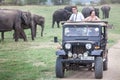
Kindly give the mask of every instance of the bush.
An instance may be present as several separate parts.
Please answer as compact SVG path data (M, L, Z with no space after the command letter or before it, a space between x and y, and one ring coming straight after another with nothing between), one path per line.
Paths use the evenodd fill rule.
M43 3L43 4L48 0L4 0L4 4L11 4L18 5L22 5L31 4L29 5L35 4L39 4Z
M120 3L120 0L111 0L112 3Z
M100 3L100 4L104 5L102 4L107 4L107 1L105 0L101 0Z
M71 0L53 0L51 1L55 4L53 5L68 5L69 4Z
M30 5L35 4L39 4L44 3L48 0L28 0L26 1L28 5L29 3Z

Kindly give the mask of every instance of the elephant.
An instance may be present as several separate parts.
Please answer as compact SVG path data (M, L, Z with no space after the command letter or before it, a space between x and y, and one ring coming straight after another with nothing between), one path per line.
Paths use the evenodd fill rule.
M22 22L22 18L24 21L24 17L22 15L22 11L18 10L12 10L4 9L0 9L0 32L2 32L1 35L3 41L4 39L4 32L14 30L15 36L15 41L18 41L19 37L19 34L21 34L23 38L24 41L27 41L27 39L24 31L22 27L21 26Z
M99 9L99 8L94 8L96 16L99 17L99 12L100 14Z
M45 18L42 16L37 15L35 14L31 14L31 16L29 12L23 12L24 17L26 17L27 21L26 22L22 21L25 23L22 23L22 28L25 29L29 29L30 27L31 31L32 39L33 41L35 36L36 37L37 24L38 25L42 26L41 27L41 36L43 36L44 26L45 22ZM19 38L23 38L20 33ZM32 27L33 27L33 28L32 29Z
M101 10L103 14L103 19L108 18L109 18L109 14L111 7L109 5L105 5L101 7Z
M40 25L41 27L41 36L42 38L43 34L45 23L45 18L42 16L38 16L40 15L33 14L32 18L33 18L34 25L35 29L35 35L33 36L37 37L36 36L37 25Z
M97 15L99 18L99 8L89 7L85 7L82 9L82 13L85 18L89 16L90 16L90 14L91 10L95 10L96 17Z
M22 15L24 16L24 20L23 18L22 21L21 27L24 29L29 29L27 28L31 29L31 37L33 41L34 39L35 33L34 22L33 24L32 14L29 12L22 11ZM22 34L18 34L20 35ZM21 36L21 37L22 37L23 36Z
M63 9L59 9L57 10L53 13L52 20L52 28L54 28L55 21L56 23L57 21L57 26L59 29L59 25L60 21L67 21L72 13L67 10Z
M64 9L67 10L72 13L72 6L65 6Z

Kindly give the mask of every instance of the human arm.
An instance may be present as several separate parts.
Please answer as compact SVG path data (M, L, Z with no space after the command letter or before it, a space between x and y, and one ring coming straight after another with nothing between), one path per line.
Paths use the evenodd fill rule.
M100 17L99 19L96 15L96 21L100 21Z
M81 20L83 21L85 19L82 13L81 14Z
M84 21L90 21L90 17L88 17L83 20Z

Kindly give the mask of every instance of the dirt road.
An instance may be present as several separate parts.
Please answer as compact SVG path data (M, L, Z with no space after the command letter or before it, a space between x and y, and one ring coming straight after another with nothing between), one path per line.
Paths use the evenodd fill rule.
M104 72L103 76L104 74L103 79L100 80L120 80L120 40L118 43L109 49L109 54L108 55L109 59L108 63L109 61L108 65L108 69L109 70L105 71ZM66 74L64 79L60 79L63 80L77 80L75 79L81 80L85 80L83 79L88 80L95 80L94 77L94 72L85 70L81 71L76 71L68 72L67 75Z

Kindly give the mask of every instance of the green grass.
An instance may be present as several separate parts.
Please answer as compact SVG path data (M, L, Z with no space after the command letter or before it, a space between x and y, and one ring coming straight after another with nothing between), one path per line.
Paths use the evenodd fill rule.
M19 42L14 42L13 37L13 31L5 33L5 40L2 42L0 42L0 80L56 80L55 75L55 64L56 56L55 54L56 48L59 44L53 42L53 38L54 36L58 36L58 37L61 42L61 32L62 32L61 28L56 28L56 24L54 29L51 28L52 17L52 13L56 10L60 8L62 8L65 6L1 6L1 8L5 8L20 9L25 11L29 11L35 14L41 15L44 16L46 21L45 26L44 37L40 37L40 28L38 25L37 36L34 42L31 39L30 30L25 30L26 33L28 38L28 42L24 42L23 40L19 40ZM120 8L119 10L120 5L111 5L112 9L110 13L110 18L108 19L109 23L114 25L114 29L108 30L108 38L109 38L108 42L108 46L110 47L117 42L120 38L119 34L120 34L120 26L119 22L120 18L119 14L120 12ZM79 11L83 8L79 6Z

